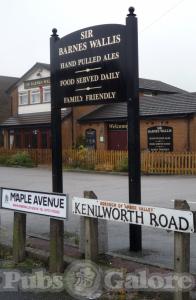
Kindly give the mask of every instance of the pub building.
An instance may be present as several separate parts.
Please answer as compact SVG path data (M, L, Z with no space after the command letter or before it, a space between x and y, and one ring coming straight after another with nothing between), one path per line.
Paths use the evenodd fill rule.
M140 102L140 121L141 143L141 150L158 151L196 151L196 138L195 134L196 126L196 94L187 92L183 90L160 81L140 78L139 82ZM11 108L9 117L0 123L0 128L3 132L4 144L5 148L51 148L51 131L50 127L51 119L50 113L51 109L50 80L50 65L43 63L37 63L29 70L10 87L7 92L11 99ZM127 103L121 103L98 105L86 105L61 109L62 125L62 146L64 149L73 147L82 140L85 141L85 146L91 149L114 150L127 150Z

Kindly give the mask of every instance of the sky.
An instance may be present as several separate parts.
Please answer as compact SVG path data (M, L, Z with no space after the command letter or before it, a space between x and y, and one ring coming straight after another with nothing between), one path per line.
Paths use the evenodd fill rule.
M139 74L140 78L145 78L159 80L186 90L190 92L196 91L196 20L195 16L196 8L196 0L190 0L96 0L73 0L69 1L65 0L1 0L1 12L0 25L1 31L0 54L0 75L20 77L25 73L37 62L49 63L49 39L51 34L52 28L57 28L59 36L62 37L70 33L81 29L87 27L104 24L125 24L125 20L129 6L134 6L138 21L139 57Z

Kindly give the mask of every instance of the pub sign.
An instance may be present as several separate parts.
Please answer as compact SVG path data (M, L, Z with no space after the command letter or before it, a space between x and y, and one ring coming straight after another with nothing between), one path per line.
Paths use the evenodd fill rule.
M116 24L108 24L106 25L100 25L80 30L63 37L63 38L56 40L53 51L53 55L51 58L54 64L55 76L52 76L52 83L56 90L56 95L58 95L55 101L58 108L88 104L106 104L126 101L125 86L124 62L125 58L125 51L124 47L125 43L125 26Z
M154 126L147 129L148 147L149 150L152 151L162 151L169 152L173 151L173 128L168 126Z

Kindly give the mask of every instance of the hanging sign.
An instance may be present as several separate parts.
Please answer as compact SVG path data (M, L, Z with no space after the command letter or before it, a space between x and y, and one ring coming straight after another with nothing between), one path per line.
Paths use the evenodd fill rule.
M68 200L68 196L64 194L47 193L13 189L1 188L1 208L8 209L21 212L31 213L58 218L66 219L68 214L68 208L67 210Z
M72 210L73 214L88 217L96 218L133 224L154 227L160 229L182 232L194 233L194 228L193 213L189 211L185 211L173 209L169 209L156 207L146 206L128 203L123 203L101 200L90 199L74 197L72 203Z
M125 43L125 25L108 24L104 25L95 26L77 31L66 36L56 41L54 47L51 57L51 60L55 70L51 77L51 83L55 88L55 94L59 96L55 100L58 108L91 104L106 104L126 101L125 88L125 76L124 69L125 51L124 47Z

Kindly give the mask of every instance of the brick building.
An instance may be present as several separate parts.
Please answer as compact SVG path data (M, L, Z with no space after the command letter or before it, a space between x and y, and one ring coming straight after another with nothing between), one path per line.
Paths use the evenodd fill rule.
M15 77L1 76L0 77L0 123L1 123L8 118L11 114L11 97L5 91L19 79ZM4 145L3 144L3 136L1 128L0 130L0 146Z
M139 86L140 95L141 139L141 150L184 151L196 151L196 138L194 133L196 122L196 95L159 81L146 79L140 79ZM7 90L12 100L11 104L11 116L1 122L0 127L4 133L4 146L11 148L47 148L51 147L50 112L50 65L41 63L37 63L29 70ZM100 149L122 150L127 149L127 112L126 103L116 103L116 104L85 106L62 109L62 140L63 148L70 148L83 140L88 148Z

